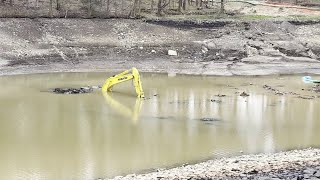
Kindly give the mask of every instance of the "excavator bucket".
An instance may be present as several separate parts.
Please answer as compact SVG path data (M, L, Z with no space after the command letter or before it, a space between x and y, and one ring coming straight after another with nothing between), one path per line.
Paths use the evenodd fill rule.
M140 75L137 69L135 68L130 69L132 70L127 70L119 74L113 76L107 79L102 87L102 92L105 92L112 91L112 87L116 84L122 83L123 82L128 81L132 79L134 84L135 90L137 94L137 97L142 98L144 98L144 94L141 83L140 76Z

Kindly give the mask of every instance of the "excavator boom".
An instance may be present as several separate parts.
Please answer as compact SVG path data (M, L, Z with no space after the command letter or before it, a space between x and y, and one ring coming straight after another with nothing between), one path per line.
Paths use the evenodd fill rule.
M130 70L127 70L119 74L113 76L107 79L102 87L102 92L112 91L112 87L116 84L117 84L133 79L133 83L138 97L140 98L144 98L144 94L141 83L140 76L140 75L137 69L136 68L132 68L130 73Z

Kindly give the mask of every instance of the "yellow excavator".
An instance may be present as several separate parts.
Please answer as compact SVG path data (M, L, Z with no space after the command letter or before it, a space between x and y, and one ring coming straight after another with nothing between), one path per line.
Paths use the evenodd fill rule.
M141 83L140 76L140 75L137 69L133 67L131 70L127 70L119 74L113 76L107 79L102 87L102 91L103 93L105 92L112 91L113 86L120 83L130 80L133 80L133 82L135 89L138 98L144 98L144 94Z
M142 105L141 99L144 98L144 94L141 83L139 71L135 68L130 69L132 70L127 70L119 74L113 76L107 79L102 87L102 92L104 97L106 101L110 106L121 114L132 119L134 123L137 123L140 113ZM130 108L119 102L108 94L109 91L112 91L112 87L115 85L129 80L133 80L133 82L138 99L137 97L134 108Z

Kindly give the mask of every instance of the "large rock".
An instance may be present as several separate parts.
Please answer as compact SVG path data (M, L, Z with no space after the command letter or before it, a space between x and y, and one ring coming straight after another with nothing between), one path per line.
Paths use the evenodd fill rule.
M178 56L177 51L173 50L168 50L168 55L171 56L177 56L177 54Z
M318 170L314 175L315 177L320 178L320 170Z
M0 58L0 66L7 65L8 63L8 61L6 60L4 60Z
M248 45L247 46L246 44L245 49L247 53L248 57L250 57L254 56L259 55L259 53L258 49L255 48Z

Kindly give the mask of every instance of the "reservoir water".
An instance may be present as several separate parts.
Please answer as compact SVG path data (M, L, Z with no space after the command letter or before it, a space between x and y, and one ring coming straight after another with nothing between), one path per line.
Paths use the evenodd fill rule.
M96 179L141 172L201 161L207 159L254 153L271 152L312 147L320 147L320 94L309 90L314 85L302 83L301 76L232 77L196 76L157 74L142 74L141 79L146 98L141 100L137 98L131 81L114 86L112 93L103 94L99 90L86 94L55 94L47 91L57 87L79 87L89 85L102 85L105 79L113 74L107 73L58 73L54 74L43 74L8 76L0 76L0 179ZM250 96L240 96L244 92Z

